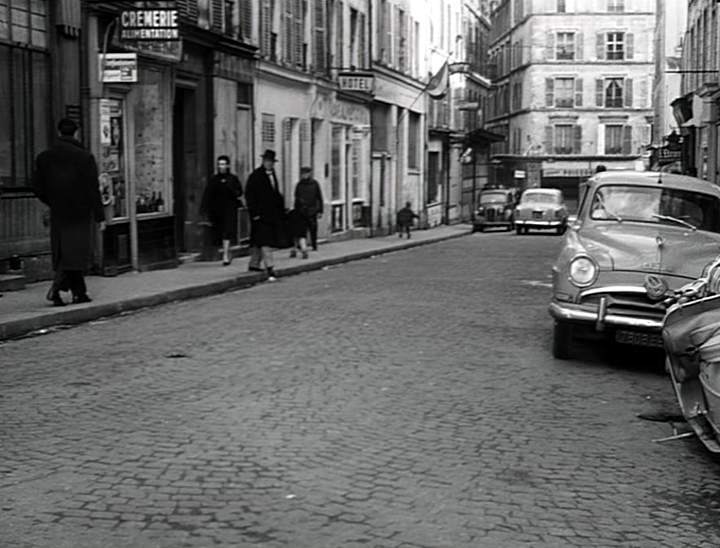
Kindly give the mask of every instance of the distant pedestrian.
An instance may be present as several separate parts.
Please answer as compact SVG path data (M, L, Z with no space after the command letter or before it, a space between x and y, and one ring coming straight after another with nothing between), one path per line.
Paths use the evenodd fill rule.
M72 291L72 303L90 302L84 278L84 271L88 268L92 254L95 223L100 223L101 231L105 228L103 208L99 188L98 173L95 159L75 137L79 128L75 121L64 117L58 124L59 139L53 146L37 156L32 183L36 196L50 208L50 227L52 262L55 273L54 280L47 297L55 307L67 304L61 298L60 291Z
M245 197L251 221L249 271L267 271L269 281L276 281L272 248L278 248L285 247L285 212L284 199L281 193L274 167L276 161L276 154L274 150L267 149L262 156L262 165L253 171L246 184Z
M243 190L239 178L230 172L230 158L226 155L220 155L217 160L217 172L209 180L204 193L201 204L201 212L206 215L214 230L214 244L222 242L222 257L223 265L228 266L231 261L229 250L231 241L236 234L237 220L237 209L242 203Z
M296 184L294 195L294 209L298 211L304 218L307 224L310 235L310 243L313 250L317 251L317 234L318 228L317 221L320 216L322 218L324 202L320 185L312 176L312 168L308 166L303 166L300 171L301 175L301 180Z
M409 240L411 236L411 228L415 218L419 218L419 215L413 212L411 206L411 202L406 202L405 207L398 211L397 216L398 234L401 239L404 232Z

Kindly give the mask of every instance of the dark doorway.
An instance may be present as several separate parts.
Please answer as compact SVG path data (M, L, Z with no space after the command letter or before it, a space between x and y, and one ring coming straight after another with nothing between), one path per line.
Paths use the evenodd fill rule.
M179 250L183 253L196 246L200 237L197 233L198 228L194 221L197 217L197 212L193 210L195 199L193 188L197 174L198 150L198 144L196 126L196 93L194 89L182 87L176 87L173 117L173 162L175 230Z

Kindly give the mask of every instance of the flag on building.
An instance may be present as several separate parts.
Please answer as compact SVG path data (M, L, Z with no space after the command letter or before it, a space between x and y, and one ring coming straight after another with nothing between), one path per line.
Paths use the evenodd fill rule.
M449 86L449 71L448 62L446 61L430 80L427 85L426 90L433 99L442 99L447 93Z

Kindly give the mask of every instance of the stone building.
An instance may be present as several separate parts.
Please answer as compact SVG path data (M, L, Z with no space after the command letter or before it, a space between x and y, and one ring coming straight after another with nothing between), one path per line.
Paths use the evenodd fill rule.
M718 78L719 61L718 6L716 2L708 0L690 0L688 4L686 30L682 48L680 96L671 102L676 122L681 128L682 141L681 160L683 172L720 184L720 126L718 112L720 93Z
M594 171L599 163L609 168L642 168L646 147L650 144L653 115L651 97L654 69L653 33L655 26L655 0L595 0L591 2L576 0L506 0L497 3L492 18L492 34L489 55L494 74L488 119L488 128L507 137L505 142L494 145L495 181L510 186L554 186L564 190L571 201L577 194L577 183Z

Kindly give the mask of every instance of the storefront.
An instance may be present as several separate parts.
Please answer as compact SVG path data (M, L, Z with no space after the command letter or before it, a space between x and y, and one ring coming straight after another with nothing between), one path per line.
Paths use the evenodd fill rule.
M101 273L110 275L132 269L143 270L178 265L174 211L174 194L172 184L173 86L175 66L181 58L182 44L178 41L160 42L120 42L121 17L114 13L90 13L90 28L98 41L91 40L88 56L90 98L89 113L92 151L97 159L101 191L105 212L106 228L100 242L98 257ZM129 58L123 70L116 72L111 69L118 52Z

